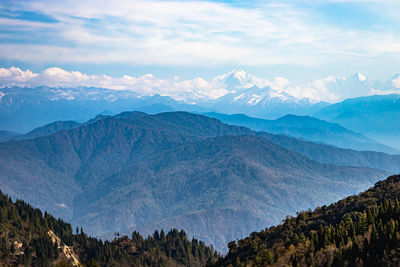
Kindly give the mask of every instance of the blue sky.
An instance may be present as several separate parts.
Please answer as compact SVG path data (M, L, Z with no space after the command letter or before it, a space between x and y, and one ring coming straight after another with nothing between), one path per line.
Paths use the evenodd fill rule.
M358 71L373 77L385 79L400 71L400 17L397 13L400 7L400 1L384 0L353 0L229 1L93 1L53 1L49 0L27 1L4 1L0 1L0 67L7 68L13 66L38 72L50 67L57 67L89 74L105 74L113 76L131 75L136 76L151 73L162 78L171 78L177 75L184 78L204 77L209 78L236 68L241 68L258 76L267 78L282 76L297 82L305 82L330 75L345 76Z

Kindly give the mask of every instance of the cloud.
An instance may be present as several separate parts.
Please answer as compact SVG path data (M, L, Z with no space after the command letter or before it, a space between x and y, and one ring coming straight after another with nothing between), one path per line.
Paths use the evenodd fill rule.
M397 76L393 78L391 82L392 82L392 84L396 89L400 89L400 74L397 75Z
M135 77L127 75L120 77L113 77L106 75L89 75L76 71L67 71L57 67L52 67L45 70L41 73L34 73L29 70L21 70L20 68L12 67L10 68L0 68L0 86L17 86L34 87L39 86L62 87L76 87L80 86L105 88L117 90L131 90L143 95L151 95L158 94L170 96L178 100L187 99L214 99L224 95L229 92L226 88L221 87L215 83L209 82L200 77L190 80L179 81L179 78L172 81L165 79L159 79L151 74L147 74L140 77Z
M46 0L37 1L13 1L7 2L13 11L5 10L5 3L1 9L11 15L2 19L0 28L13 32L12 36L7 35L0 46L0 58L33 63L88 63L92 64L123 63L135 65L196 66L225 65L223 64L258 66L281 64L304 66L315 66L351 57L375 57L387 53L400 54L399 39L391 30L371 29L350 29L330 24L321 19L324 15L317 12L312 4L302 5L302 1L287 1L265 4L261 2L247 6L237 6L226 3L206 1L165 1L145 0L127 1L115 0L111 7L109 1L82 1L74 0L61 2ZM13 12L27 12L43 14L55 20L50 22L25 20L20 17L12 17ZM346 4L350 1L340 1Z
M141 95L151 95L158 94L171 97L177 100L183 100L189 103L196 103L216 99L232 92L236 92L250 87L271 88L277 92L284 92L299 99L306 98L316 101L336 102L347 98L379 94L390 94L395 93L400 94L400 75L396 75L387 81L371 80L359 73L346 77L336 77L332 76L312 81L303 86L294 84L284 77L277 77L271 80L257 77L242 70L234 70L207 80L201 77L188 80L180 80L177 75L171 80L158 78L151 74L147 74L139 77L124 75L120 77L113 77L106 75L90 75L75 71L69 71L56 67L46 69L40 73L35 73L29 70L25 70L15 67L9 68L0 68L0 86L15 86L34 87L38 86L61 87L94 87L133 91Z
M1 82L6 84L19 83L24 84L29 81L33 78L37 76L38 75L29 70L24 71L19 68L13 67L9 68L0 68L0 76Z

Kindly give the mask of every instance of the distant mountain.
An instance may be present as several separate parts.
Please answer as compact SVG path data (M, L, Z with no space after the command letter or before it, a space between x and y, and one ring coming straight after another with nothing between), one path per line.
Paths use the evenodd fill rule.
M310 158L315 161L322 163L341 165L345 166L366 167L374 168L388 171L392 173L400 172L400 155L390 155L383 153L368 151L359 151L347 149L343 149L322 143L311 142L306 140L302 140L291 136L278 134L272 134L263 132L251 133L266 138L272 142ZM131 112L123 112L114 116L106 115L99 115L82 124L70 121L59 121L39 127L24 135L19 134L8 137L15 140L32 139L53 134L60 131L72 129L81 126L91 124L100 120L113 117L119 119L134 119L149 115L142 112L135 111ZM241 125L242 121L245 121L244 125L255 130L261 130L264 128L263 123L276 122L267 120L248 117L241 114L229 115L218 113L204 113L209 117L216 118L228 124Z
M267 80L258 78L255 76L241 69L236 69L218 76L214 77L211 81L212 84L215 84L233 91L243 89L254 87L262 88L267 86L272 83Z
M303 155L308 157L317 162L337 165L374 168L388 171L392 173L400 172L400 155L390 155L383 153L368 151L359 151L347 149L343 149L322 143L317 143L299 139L287 135L273 134L263 132L251 133L266 138L272 142ZM131 112L123 112L114 116L106 115L99 115L82 124L70 121L59 121L39 127L24 135L20 134L12 135L9 139L19 140L35 138L53 134L60 131L73 129L84 125L88 125L98 121L113 117L119 119L134 119L149 115L142 112L135 111ZM215 118L229 124L237 125L241 125L242 121L245 121L244 125L255 130L260 130L264 128L263 123L275 122L271 121L253 118L241 114L233 115L229 115L217 113L204 113L209 117Z
M250 95L241 98L251 102L248 104L253 104L256 102L261 102L269 98L280 98L283 100L290 98L297 102L301 99L305 99L309 102L311 98L315 102L323 101L332 102L337 102L345 99L375 94L386 94L390 92L398 91L400 87L400 72L394 75L385 81L372 79L358 72L345 77L340 77L330 76L312 81L305 85L299 85L293 84L288 80L282 77L278 77L271 81L257 77L240 69L236 69L214 78L209 82L217 88L224 88L228 89L228 93L237 93L236 96L240 96L240 92L250 88L265 88L264 94L254 91L254 96ZM263 97L262 95L268 95L268 97Z
M308 115L328 104L305 98L298 98L285 91L267 80L258 78L241 70L234 70L225 74L215 77L208 82L200 78L195 84L200 83L207 88L208 92L197 92L194 88L186 92L182 90L182 96L175 99L168 96L152 95L143 95L130 90L114 90L91 87L54 87L40 86L32 88L11 86L0 88L0 130L16 131L25 133L39 126L60 120L71 120L79 122L83 122L106 110L110 113L115 114L127 110L137 110L152 114L174 111L205 112L213 111L225 113L239 112L254 116L265 118L276 118L290 113L302 115ZM218 99L205 97L212 87L226 93ZM181 87L187 86L182 82ZM194 86L191 82L189 86Z
M86 87L67 88L63 87L58 88L42 86L33 88L23 87L5 87L0 89L2 97L0 99L0 129L25 133L37 127L56 121L63 120L71 120L79 122L83 122L101 113L106 110L110 113L116 114L128 110L142 110L151 113L157 113L167 111L179 110L188 111L207 111L206 109L193 105L177 101L169 97L157 95L149 96L142 96L132 91L114 90L100 88Z
M372 79L358 72L346 77L339 77L329 76L325 78L316 80L311 82L304 87L303 88L299 87L300 90L304 90L310 98L322 99L329 102L338 102L350 98L354 98L375 95L386 95L390 93L395 93L400 91L400 73L395 74L387 80Z
M0 130L0 142L4 142L9 140L14 136L19 135L19 133L8 131L6 131Z
M228 244L229 252L226 256L210 266L240 266L244 264L251 266L381 266L398 266L400 262L400 245L399 241L400 221L400 176L396 175L380 182L365 192L355 196L351 196L329 206L323 206L311 211L298 212L297 217L287 217L282 224L268 228L260 232L254 232L248 237L237 242L233 241Z
M125 113L115 117L99 118L93 122L70 130L64 130L51 135L29 140L15 140L0 144L0 187L11 196L22 198L46 210L71 221L76 225L83 225L91 234L100 234L123 229L138 229L147 233L152 228L169 228L173 225L184 228L188 233L222 249L227 241L239 238L253 231L278 222L287 214L324 204L364 189L388 173L382 170L322 164L276 144L246 128L226 125L215 119L183 112L173 112L154 115L145 115L141 113Z
M15 140L34 139L39 137L48 136L61 131L74 129L84 125L88 125L97 121L113 117L110 115L98 115L94 118L83 123L79 123L74 121L56 121L34 129L26 134L19 134L10 132L6 140L3 141ZM133 112L123 112L114 116L115 118L122 119L132 119L147 115L148 114L141 112L135 111Z
M248 115L263 118L276 118L285 115L289 113L301 115L308 115L318 110L327 105L327 103L314 101L310 99L304 98L300 99L293 96L282 90L274 89L270 86L267 86L262 88L255 86L249 88L239 89L232 92L207 104L202 104L208 107L213 108L219 112L226 113L244 113Z
M400 173L400 155L391 155L380 152L366 151L357 151L349 149L345 149L339 148L329 145L313 143L308 141L300 140L291 136L270 134L263 132L258 132L257 135L266 138L272 142L310 158L315 161L322 163L332 164L345 166L366 167L379 169L388 171L391 173Z
M248 127L256 131L263 131L276 134L284 134L315 142L328 144L343 148L349 148L364 151L379 151L389 153L397 153L399 152L390 147L386 146L366 137L363 135L349 130L335 123L330 123L326 121L307 116L287 115L275 120L268 120L249 117L243 114L228 115L212 112L214 113L205 113L206 116L216 118L225 123L230 124Z
M338 123L349 129L363 133L381 142L396 148L400 147L399 137L400 135L400 124L394 122L400 121L400 95L394 94L390 95L379 95L349 99L342 102L330 105L315 113L315 117L333 122Z
M373 87L373 81L367 77L360 73L355 73L347 77L338 77L330 76L323 79L319 79L312 82L307 86L309 91L326 99L330 101L334 101L336 102L348 98L361 96L365 95L370 94ZM375 85L375 89L382 89L380 85L378 88Z
M26 139L36 138L38 137L47 136L60 131L65 130L70 130L79 127L81 124L74 121L58 121L51 123L41 127L35 129L20 137L17 137L17 139L21 138Z
M111 114L116 114L126 110L137 110L152 114L175 111L204 112L213 112L232 114L242 113L251 116L266 119L275 119L288 114L292 114L301 116L312 115L332 103L351 97L356 97L375 94L399 93L400 83L400 74L395 75L386 81L372 80L360 73L356 73L347 77L335 77L331 76L313 81L303 86L293 84L288 80L282 77L277 77L272 81L263 78L259 78L240 69L236 69L208 80L198 77L191 80L175 81L161 80L150 74L140 78L129 87L125 83L122 87L130 90L114 90L101 88L80 86L72 87L53 87L43 86L31 87L29 81L12 83L23 85L27 87L5 86L0 88L0 130L15 131L25 133L39 126L60 120L70 120L83 122L106 110ZM120 88L110 81L109 86L113 88ZM159 91L162 96L154 93ZM357 132L364 132L352 129ZM37 85L37 81L32 83Z

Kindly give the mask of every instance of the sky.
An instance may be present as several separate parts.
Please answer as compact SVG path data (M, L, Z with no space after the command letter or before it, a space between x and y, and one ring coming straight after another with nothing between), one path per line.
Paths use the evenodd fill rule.
M0 5L0 67L7 71L12 67L41 74L50 68L59 68L66 71L90 75L118 77L130 76L139 77L149 73L163 79L192 79L198 77L209 79L217 75L239 68L263 78L272 80L276 77L284 77L298 84L302 84L329 76L347 76L358 71L371 77L385 80L400 71L400 18L398 14L400 0L356 0L226 1L177 1L159 0L133 1L73 0L69 1L37 0L15 1L1 0Z

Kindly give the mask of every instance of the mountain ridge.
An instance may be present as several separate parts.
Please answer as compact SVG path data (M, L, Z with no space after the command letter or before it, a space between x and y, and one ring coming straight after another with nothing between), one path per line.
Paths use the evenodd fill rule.
M400 153L397 150L379 143L361 134L349 130L335 123L329 123L329 122L308 116L301 116L289 114L274 120L269 120L250 117L243 114L234 114L230 115L212 112L210 113L203 113L207 116L219 119L220 120L225 123L247 127L255 131L262 131L274 134L280 134L289 135L298 138L318 143L323 143L336 146L337 147L368 151L376 151L390 153Z
M318 163L273 143L246 128L226 125L215 119L184 112L175 112L153 115L135 114L131 120L129 114L123 115L129 119L108 117L80 127L29 140L11 141L0 144L1 187L14 197L24 197L32 203L85 227L90 233L97 234L143 225L156 225L163 220L168 228L174 220L171 216L181 216L181 226L191 226L189 233L221 248L228 238L243 236L263 225L277 223L278 218L294 212L300 207L309 208L323 200L328 201L360 190L388 173L381 170L352 167L343 167ZM255 224L245 228L233 220L229 226L213 221L216 208L233 218L234 214L230 210L230 201L238 204L235 210L241 214L244 207L257 203L257 209L251 212ZM309 190L317 185L319 193L299 203L293 199L282 201L272 209L275 216L265 217L261 211L270 206L283 196L293 196ZM209 225L214 223L219 232L212 234L193 224L193 212L199 212ZM279 156L282 160L278 163L271 155ZM201 193L196 188L204 188ZM203 208L197 203L205 203ZM345 176L348 182L341 181Z
M322 109L318 112L314 114L317 118L324 119L329 121L338 123L349 129L367 134L367 135L379 140L383 143L387 144L395 148L399 148L398 138L400 131L400 127L394 122L400 119L400 94L392 94L390 95L378 95L348 99L338 103L330 105Z

